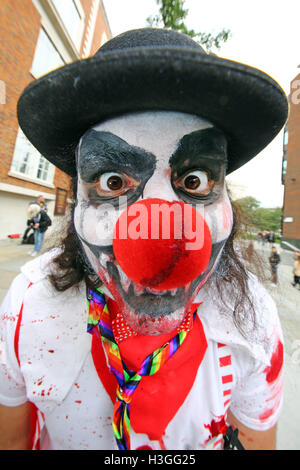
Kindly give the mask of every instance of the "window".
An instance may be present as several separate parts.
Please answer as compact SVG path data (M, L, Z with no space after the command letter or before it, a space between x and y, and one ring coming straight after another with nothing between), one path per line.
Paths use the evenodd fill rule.
M82 24L82 19L74 0L51 0L55 7L65 26L65 27L74 43L77 47L79 44L80 38L82 30L81 26Z
M287 167L287 159L286 155L288 142L288 129L287 124L284 129L283 144L283 153L282 166L282 170L281 181L283 185L285 184Z
M34 77L37 78L65 64L64 62L54 45L44 30L45 29L41 29L37 43L36 49L32 66L31 72Z
M11 175L16 176L22 176L26 179L34 180L41 183L51 184L54 176L55 166L45 159L29 141L23 133L21 129L19 129L15 147L14 155L11 167Z
M288 131L287 126L284 130L284 146L287 146L288 142Z

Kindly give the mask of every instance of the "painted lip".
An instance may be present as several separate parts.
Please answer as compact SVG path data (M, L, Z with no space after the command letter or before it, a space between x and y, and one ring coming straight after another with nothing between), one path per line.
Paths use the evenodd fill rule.
M208 265L204 272L187 285L174 289L164 291L146 287L137 284L128 278L117 263L114 256L112 246L106 246L104 247L92 244L81 238L81 240L92 252L97 259L102 269L107 271L109 277L115 284L120 295L129 308L137 315L146 315L152 318L156 318L172 314L179 309L183 309L197 287L201 282L210 272L218 255L225 244L226 240L212 244L212 250L210 260Z

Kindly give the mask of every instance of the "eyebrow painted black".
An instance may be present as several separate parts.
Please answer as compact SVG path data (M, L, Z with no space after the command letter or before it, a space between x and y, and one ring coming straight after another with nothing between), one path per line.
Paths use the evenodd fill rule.
M221 195L226 172L227 160L227 142L223 133L214 127L196 131L182 137L175 151L171 157L169 163L172 169L171 176L171 183L174 191L180 199L189 204L201 204L208 205L214 203ZM206 195L186 190L182 186L178 185L178 180L188 174L198 170L204 171L207 175L208 179L213 181L211 191Z
M119 171L131 175L140 181L147 180L151 177L155 170L156 162L154 155L140 148L130 145L125 141L112 133L108 132L97 131L93 129L89 129L82 137L77 149L77 162L79 174L84 182L91 183L96 181L102 173L107 172Z
M197 169L197 168L207 170L211 178L215 180L219 180L221 169L227 162L227 142L223 133L214 127L195 131L182 137L175 151L171 157L169 163L172 169L172 173L181 176L188 170Z

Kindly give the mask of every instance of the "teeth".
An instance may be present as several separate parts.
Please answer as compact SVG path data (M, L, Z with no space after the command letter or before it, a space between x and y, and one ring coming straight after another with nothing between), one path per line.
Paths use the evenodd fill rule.
M136 285L135 283L131 283L133 284L134 294L137 296L139 296L143 294L144 292L145 294L145 292L144 288L141 287Z
M119 265L116 265L118 270L121 284L124 291L128 294L129 286L131 290L131 294L133 294L136 296L140 296L143 294L147 293L160 296L167 295L175 296L178 290L177 288L169 290L163 290L152 288L142 286L130 280L125 273L124 273ZM106 259L106 262L110 259L105 255ZM187 284L186 291L189 286L191 284ZM101 258L102 261L102 255Z
M166 290L161 290L153 288L145 288L146 292L156 295L165 295L170 293L172 291Z
M130 285L131 283L130 279L123 273L122 274L120 277L121 284L124 291L127 293Z
M185 286L185 294L187 292L190 286L191 282L189 283Z
M130 280L122 270L120 266L118 264L117 267L119 274L120 280L123 290L127 293L131 282Z
M101 253L100 256L100 263L103 268L106 268L106 265L109 260L109 259L108 255L107 255L103 253Z
M147 287L146 286L145 291L152 294L159 295L165 292L167 291L164 291L153 288L149 288Z

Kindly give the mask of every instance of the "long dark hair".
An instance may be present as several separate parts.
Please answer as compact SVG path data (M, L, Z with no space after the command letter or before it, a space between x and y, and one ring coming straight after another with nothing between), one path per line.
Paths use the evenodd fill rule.
M250 273L254 274L262 281L266 280L263 264L260 258L250 245L245 248L236 245L236 241L242 225L244 226L243 215L238 205L231 201L233 212L233 227L231 233L224 246L220 260L216 269L208 281L209 286L212 290L213 298L221 302L223 309L233 316L233 320L238 330L246 337L249 330L249 323L254 330L256 325L255 311L251 294L248 283ZM81 243L76 233L73 221L73 217L75 206L75 202L71 208L69 225L66 235L60 243L61 251L52 261L53 268L49 277L51 283L56 290L61 292L78 285L83 280L93 279L99 283L99 279L95 274L83 251ZM73 178L73 195L77 193L77 179ZM244 325L248 325L247 332Z

